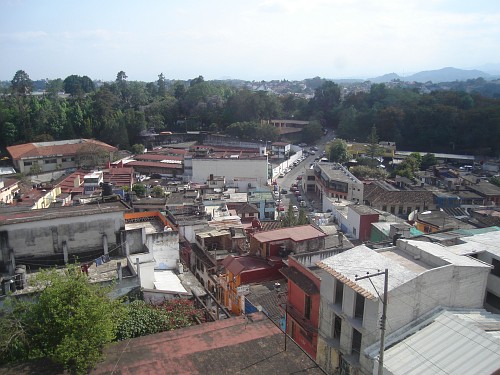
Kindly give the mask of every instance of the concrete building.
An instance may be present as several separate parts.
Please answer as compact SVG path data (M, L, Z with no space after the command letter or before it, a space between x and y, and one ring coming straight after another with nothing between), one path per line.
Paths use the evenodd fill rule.
M471 257L492 266L490 273L489 272L486 288L486 293L484 307L490 311L500 314L500 232L497 227L497 230L489 232L470 235L462 235L456 243L448 247L447 250L459 255Z
M17 179L7 178L2 178L0 181L0 205L5 204L9 204L13 202L16 195L20 190L19 186L19 182Z
M303 226L288 227L267 231L257 232L250 235L250 253L266 259L278 257L283 258L290 253L297 254L317 251L325 248L325 240L326 234L312 225L301 225Z
M256 207L259 212L258 215L258 219L263 220L274 220L277 218L277 214L275 200L273 194L270 190L265 189L261 190L255 190L250 192L248 196L248 203Z
M331 199L325 200L325 207L332 212L331 213L343 233L357 240L364 241L369 240L372 228L371 224L379 221L379 212L369 206L354 204L352 202L341 200L335 201Z
M86 205L38 210L32 210L5 214L0 216L0 269L5 272L13 273L17 264L63 264L78 257L82 260L84 253L91 257L95 254L107 253L108 249L112 249L121 246L121 232L125 226L123 214L130 210L129 206L120 201Z
M279 158L283 158L287 157L290 153L291 148L291 144L287 142L273 142L271 145L271 151L273 155L278 157Z
M239 256L228 255L222 263L225 269L225 273L221 274L217 279L218 294L223 304L234 314L239 315L245 313L245 297L250 285L264 281L283 279L283 275L278 271L285 266L281 259L269 260L249 255Z
M155 303L160 303L165 300L179 297L190 298L195 294L200 297L206 296L206 292L193 275L185 271L180 261L179 242L179 233L176 227L164 216L158 212L136 212L125 214L125 229L123 233L124 246L128 261L134 272L138 274L143 295L145 300Z
M398 240L396 246L378 250L372 250L364 246L359 246L319 262L318 266L326 272L321 281L321 299L317 362L330 374L340 370L370 374L377 365L365 350L378 341L380 333L379 326L383 305L384 276L375 276L369 279L356 280L357 277L388 269L388 296L386 334L392 333L438 306L464 308L482 308L487 281L491 266L476 260L454 254L440 245L410 240Z
M288 257L288 267L281 269L281 273L287 278L288 284L287 288L286 317L286 331L296 343L300 346L314 359L316 358L319 320L320 294L320 271L316 266L313 270L300 262L301 254L296 257L292 256Z
M217 154L209 155L206 157L193 157L192 162L192 176L191 181L198 183L204 183L210 179L210 175L224 177L228 188L235 188L241 192L246 192L252 189L266 187L268 180L268 171L267 156L251 155L240 153L231 154L227 153L222 155Z
M339 164L335 163L320 162L314 165L315 183L316 183L315 192L322 203L327 199L342 199L356 202L363 203L363 191L364 187L362 182L349 172L346 168Z
M29 173L36 166L36 170L40 173L83 166L94 167L105 164L112 159L113 154L117 151L117 148L96 140L90 139L75 139L71 140L44 142L40 142L17 145L7 147L7 150L11 156L15 168L21 173Z
M415 210L419 212L436 209L435 198L432 191L425 190L421 187L417 187L413 189L402 189L385 181L369 181L364 187L363 204L367 205L373 208L387 212L398 216L407 218L409 214Z
M416 213L414 216L415 225L416 229L424 233L432 233L438 231L454 229L470 229L475 228L475 226L454 218L445 212L440 210L434 211L428 211Z
M405 326L388 336L386 341L389 348L384 354L384 374L391 375L426 374L466 374L489 375L498 373L500 361L500 315L490 313L481 309L450 309L436 308L427 314ZM377 344L367 349L368 355L373 358L379 355Z

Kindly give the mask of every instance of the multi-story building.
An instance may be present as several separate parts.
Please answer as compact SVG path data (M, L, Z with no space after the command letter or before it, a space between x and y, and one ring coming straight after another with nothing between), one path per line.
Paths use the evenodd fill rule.
M268 163L266 155L242 153L228 153L214 153L203 156L195 156L189 161L192 166L192 174L191 181L197 183L204 183L208 180L210 180L210 176L220 176L225 178L226 186L230 188L235 188L242 192L246 192L252 189L266 187L268 182Z
M4 178L6 179L0 179L0 204L9 204L13 202L14 198L19 191L20 190L19 185L19 180L8 178L10 179Z
M320 277L317 271L321 271L316 267L312 269L303 264L300 260L305 255L288 256L288 267L281 269L281 273L287 278L288 282L287 291L286 320L286 331L294 341L306 351L312 358L316 358L316 353L318 333L320 297Z
M11 156L15 168L21 173L28 173L31 171L38 173L48 172L60 169L74 168L78 166L84 166L93 167L105 164L112 159L113 154L117 151L117 148L96 140L90 139L74 139L70 140L45 142L40 142L17 145L7 147L7 150Z
M315 183L315 191L321 202L325 198L334 198L347 200L362 203L363 201L363 183L359 180L344 167L341 164L321 162L314 165Z
M301 226L289 227L259 232L250 235L250 253L266 259L273 257L286 257L286 254L292 253L297 254L317 251L325 248L325 238L327 235L316 227L311 225L303 225Z
M390 334L438 306L448 307L479 308L483 306L487 281L491 266L473 259L454 254L440 245L410 240L398 240L396 246L373 251L365 246L359 246L318 262L319 267L326 271L321 280L321 298L319 331L317 353L317 361L329 374L337 372L371 374L377 364L364 350L379 340L379 331L384 298L388 299L387 310L386 333ZM359 277L377 273L388 269L387 290L388 295L384 297L384 275L361 279Z
M435 198L434 193L419 186L412 189L406 188L402 189L385 181L371 181L365 184L364 188L363 203L373 208L387 212L395 215L408 217L409 214L415 210L419 212L436 209Z

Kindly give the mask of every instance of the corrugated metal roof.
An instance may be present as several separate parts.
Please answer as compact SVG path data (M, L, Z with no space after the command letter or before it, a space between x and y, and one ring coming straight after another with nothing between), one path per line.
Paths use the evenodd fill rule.
M444 311L435 315L435 319L428 325L385 351L384 358L384 367L394 375L447 374L473 374L477 375L484 374L491 374L500 367L500 340L496 337L487 333L476 324L462 318L458 315L448 311Z

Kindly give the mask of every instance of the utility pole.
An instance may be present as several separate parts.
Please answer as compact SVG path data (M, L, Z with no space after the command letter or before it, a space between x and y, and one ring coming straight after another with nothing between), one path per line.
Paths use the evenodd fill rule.
M382 303L383 303L383 309L381 318L380 329L381 330L380 337L379 360L378 375L382 375L383 373L384 348L385 344L385 336L387 315L388 295L388 269L386 268L384 272L380 272L360 277L356 277L355 280L356 281L377 276L384 275L384 295Z

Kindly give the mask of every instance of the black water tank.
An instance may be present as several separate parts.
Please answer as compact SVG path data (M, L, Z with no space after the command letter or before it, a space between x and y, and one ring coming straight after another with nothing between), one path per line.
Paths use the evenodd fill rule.
M109 196L113 195L113 184L108 182L104 182L102 186L102 192L103 196Z

